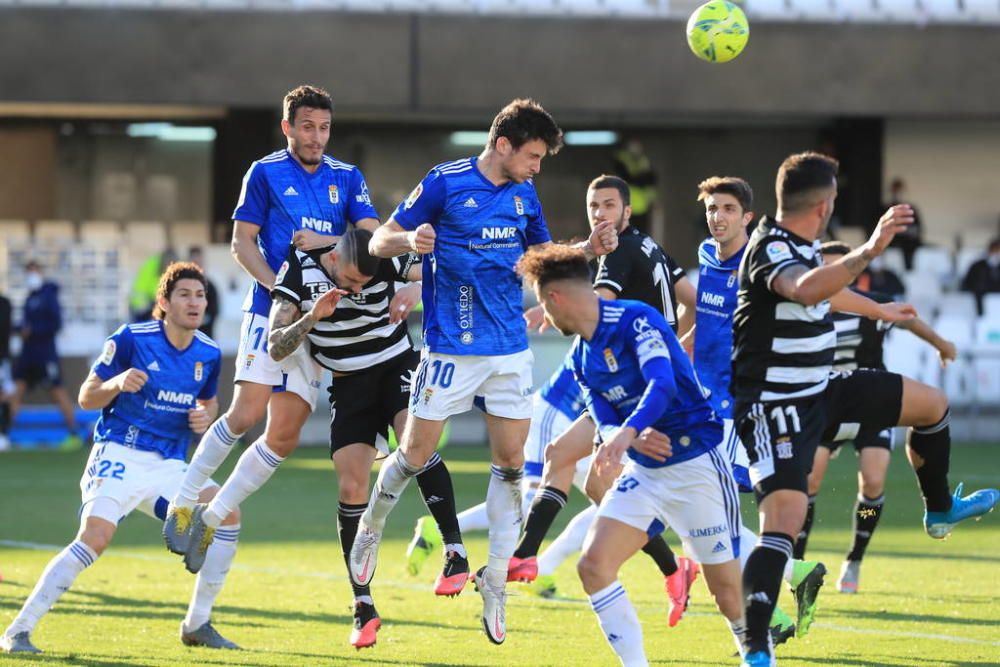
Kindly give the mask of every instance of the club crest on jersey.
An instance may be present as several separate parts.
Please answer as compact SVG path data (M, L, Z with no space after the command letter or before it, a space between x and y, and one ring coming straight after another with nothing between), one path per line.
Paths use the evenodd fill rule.
M337 185L329 185L328 190L328 194L329 200L331 204L339 204L339 190Z
M422 193L422 182L416 186L416 187L410 194L407 198L404 203L404 210L409 209L414 205Z
M203 362L195 362L194 371L194 381L201 381L203 378Z
M604 353L604 358L606 362L608 368L610 372L616 372L619 368L618 362L611 349L612 348L605 348Z
M515 206L516 214L520 216L520 215L524 215L524 207L522 198L518 196L514 196L513 198Z

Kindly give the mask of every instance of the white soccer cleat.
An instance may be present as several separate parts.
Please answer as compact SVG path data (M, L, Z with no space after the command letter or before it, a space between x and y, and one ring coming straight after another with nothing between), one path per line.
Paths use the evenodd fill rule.
M353 583L359 586L368 585L372 579L377 565L378 551L382 535L366 527L359 527L351 550L349 559L350 563L349 572Z
M505 589L505 580L498 586L493 586L488 583L485 576L486 566L479 568L475 575L475 585L483 600L483 611L481 619L484 630L489 640L495 644L502 644L506 638L505 607L507 595Z

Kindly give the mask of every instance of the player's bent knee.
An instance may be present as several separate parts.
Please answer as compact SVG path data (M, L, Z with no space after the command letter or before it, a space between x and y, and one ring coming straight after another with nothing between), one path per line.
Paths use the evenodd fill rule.
M577 571L584 588L589 594L604 587L614 579L614 573L608 573L608 569L597 554L591 549L589 549L582 554L577 562Z
M110 545L116 529L115 525L106 520L95 517L88 517L78 537L79 540L83 542L95 552L99 555Z
M359 504L367 502L368 498L368 481L367 476L363 479L350 475L343 475L338 478L338 484L339 500L341 503L354 504Z

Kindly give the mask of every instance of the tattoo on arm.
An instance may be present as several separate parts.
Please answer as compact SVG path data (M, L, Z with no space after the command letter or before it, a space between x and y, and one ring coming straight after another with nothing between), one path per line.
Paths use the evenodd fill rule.
M594 260L597 256L592 245L588 239L574 244L574 247L583 251L588 262Z
M841 264L846 268L853 278L859 276L869 264L872 258L866 249L859 252L851 253L847 255L841 260Z
M299 317L300 312L298 306L290 301L278 297L278 300L272 308L271 314L270 333L268 338L269 354L276 361L282 360L291 354L302 342L315 323L308 313Z

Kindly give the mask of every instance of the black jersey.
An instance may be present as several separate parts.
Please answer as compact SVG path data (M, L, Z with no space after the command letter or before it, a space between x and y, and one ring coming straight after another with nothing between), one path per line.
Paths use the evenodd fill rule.
M809 307L787 299L772 291L771 284L777 274L796 264L811 269L823 264L818 241L810 242L777 225L773 219L764 218L751 237L739 268L739 287L733 321L733 372L730 389L735 398L747 401L770 401L804 397L820 393L825 389L832 368L836 338L828 300Z
M619 298L641 301L659 310L676 333L678 324L677 305L675 294L675 283L686 275L684 271L652 238L630 225L619 236L619 245L615 251L600 258L594 283L594 288L601 287L610 290Z
M833 370L848 371L864 368L884 370L883 351L884 338L891 327L892 323L872 319L852 313L838 312L833 314L833 321L836 332L836 345ZM890 296L876 292L868 292L851 288L855 292L880 303L887 303L893 300Z
M413 349L406 322L390 323L389 304L396 291L396 283L404 281L411 267L418 259L412 254L381 261L375 276L358 293L344 297L331 316L318 322L308 334L312 357L323 367L339 372L354 372L364 370ZM286 260L279 270L272 293L296 304L303 313L311 309L316 299L336 285L320 262L320 256L329 252L329 248L305 252L291 246Z

